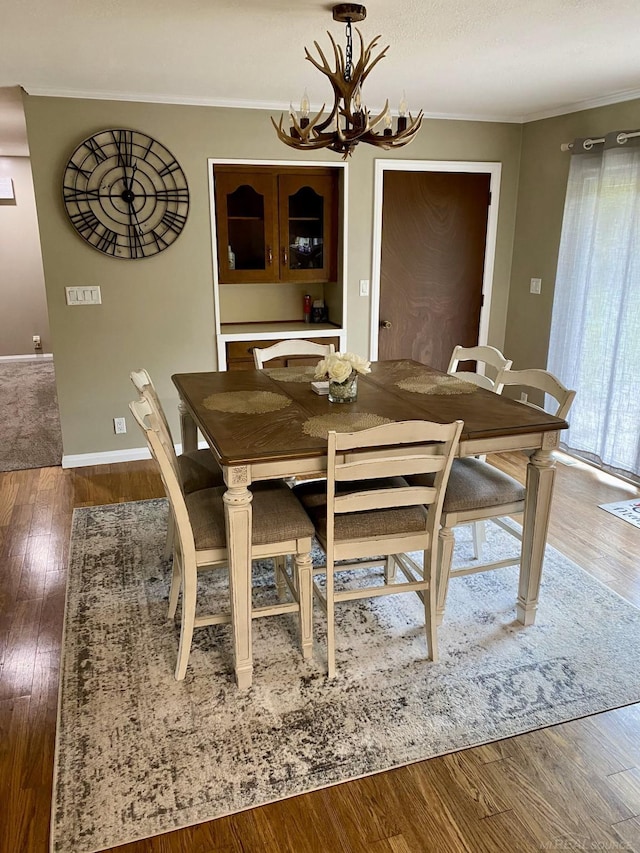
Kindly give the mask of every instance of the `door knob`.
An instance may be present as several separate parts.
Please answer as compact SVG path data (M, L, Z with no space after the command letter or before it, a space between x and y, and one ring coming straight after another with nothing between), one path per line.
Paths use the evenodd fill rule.
M388 329L392 328L392 324L390 321L386 320L381 320L379 323L379 327L382 329Z

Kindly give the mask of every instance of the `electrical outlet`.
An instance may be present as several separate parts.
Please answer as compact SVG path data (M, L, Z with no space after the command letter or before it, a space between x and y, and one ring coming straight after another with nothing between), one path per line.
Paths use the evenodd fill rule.
M361 297L365 297L369 295L369 280L360 280L359 285L359 294Z
M117 417L113 419L114 429L115 434L122 434L126 433L126 421L124 417Z
M530 293L535 294L541 294L541 278L530 278Z
M528 400L528 396L527 392L521 392L520 397L520 401L524 403L526 403Z
M33 335L32 338L33 343L35 351L36 350L38 350L42 348L41 337L38 335Z

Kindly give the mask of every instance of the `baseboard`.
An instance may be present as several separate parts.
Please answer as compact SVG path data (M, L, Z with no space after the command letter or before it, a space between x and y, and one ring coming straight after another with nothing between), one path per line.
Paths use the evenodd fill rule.
M70 468L85 467L119 463L150 459L151 457L150 451L145 447L120 450L68 455L64 455L62 459L62 468ZM205 441L200 441L198 445L199 449L203 449L209 447ZM177 455L181 453L181 443L175 446Z
M43 353L41 354L32 354L0 356L0 361L23 361L46 360L53 360L53 353Z
M111 464L141 460L151 458L148 448L141 447L122 450L70 455L64 455L62 459L62 468L69 468L84 467Z

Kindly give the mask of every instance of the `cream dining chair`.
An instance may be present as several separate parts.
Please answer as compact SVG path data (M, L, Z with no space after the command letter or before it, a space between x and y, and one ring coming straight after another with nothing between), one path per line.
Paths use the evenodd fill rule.
M496 381L503 370L508 369L512 366L512 361L506 358L497 348L486 345L480 345L472 347L464 347L459 345L454 348L447 371L448 374L456 375L460 378L471 382L499 394L502 390L502 383ZM474 361L477 365L482 365L482 372L476 371L459 370L460 362ZM490 375L486 372L487 364L491 368Z
M464 347L458 344L453 350L447 372L481 387L499 394L503 391L503 384L500 379L502 372L511 368L512 361L506 358L501 351L494 347L486 345L479 345L471 347ZM474 559L481 559L486 536L484 522L479 521L472 524ZM474 361L476 365L476 371L459 370L459 364ZM477 371L481 367L482 372Z
M314 589L327 616L327 656L329 677L335 676L335 604L351 600L410 592L417 593L424 605L428 658L435 661L438 655L435 610L437 539L444 492L463 423L440 424L422 421L410 421L382 425L353 433L328 432L327 482L302 484L294 489L313 522L318 540L326 554L325 589L314 583ZM355 571L385 565L381 584L336 589L336 574L348 569ZM429 486L409 486L404 474L430 474L433 481ZM407 582L397 582L388 575L388 562L393 554ZM407 555L413 551L423 551L423 564L419 565ZM371 561L352 564L338 563L366 557L376 557Z
M500 520L504 517L524 513L526 490L521 483L483 460L471 457L454 460L443 504L441 522L437 588L437 606L438 622L442 622L450 578L486 571L520 563L521 551L513 557L485 564L451 568L455 541L453 531L456 526L478 521L492 520L518 539L522 539L521 532ZM505 386L516 386L544 393L553 398L556 404L552 413L558 417L566 419L576 393L568 389L552 374L540 368L514 371L504 370L497 380ZM407 478L415 485L428 483L428 477L417 476ZM527 400L523 404L541 407Z
M320 344L310 341L302 339L291 339L279 342L267 348L254 348L253 353L256 369L262 369L267 362L276 358L296 357L305 356L317 356L318 360L327 356L335 352L335 348L334 344Z
M175 674L176 680L182 680L186 673L194 629L215 624L230 623L230 612L196 615L198 573L204 569L221 568L228 564L223 497L227 487L219 486L184 494L179 478L179 466L172 443L167 438L160 413L149 397L130 402L130 410L144 434L153 457L157 462L176 525L173 571L169 596L168 618L172 620L175 616L180 589L182 593L182 611L179 646ZM313 527L293 492L282 482L252 486L252 559L276 558L282 555L295 554L292 576L285 572L285 579L294 600L266 606L252 608L252 618L298 612L301 650L305 658L312 657L312 571L311 554Z
M222 471L211 451L207 448L181 453L177 458L177 469L179 481L183 491L186 495L202 489L225 485ZM173 445L171 433L167 419L156 389L147 370L142 368L131 372L130 379L141 397L149 400L157 411L159 420L159 427L163 430L164 441ZM170 514L167 530L167 536L165 550L165 558L169 558L173 550L174 534L174 523L172 514Z

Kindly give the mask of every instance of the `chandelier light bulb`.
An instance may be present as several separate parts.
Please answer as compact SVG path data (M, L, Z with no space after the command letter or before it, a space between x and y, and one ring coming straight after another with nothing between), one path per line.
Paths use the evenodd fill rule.
M404 90L399 106L399 114L397 126L397 130L399 133L405 131L407 127L407 116L408 106Z
M303 118L308 118L310 110L310 103L306 87L301 100L300 109L300 113Z
M359 82L354 90L353 99L354 105L357 111L360 111L362 107L362 97L361 86Z

